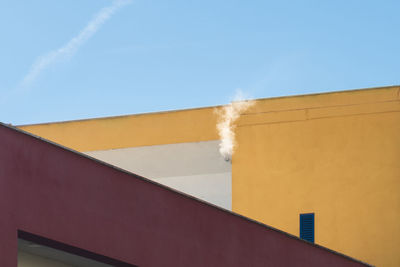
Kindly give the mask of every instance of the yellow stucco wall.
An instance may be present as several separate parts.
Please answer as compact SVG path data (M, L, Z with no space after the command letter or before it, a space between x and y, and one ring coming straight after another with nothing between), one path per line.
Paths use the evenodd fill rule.
M376 90L353 91L329 94L261 100L245 115L241 117L237 130L238 149L234 155L232 169L232 210L298 236L299 232L299 213L315 212L315 242L324 246L378 266L400 266L400 112L399 87L393 87Z
M257 100L255 105L241 116L236 129L238 145L232 164L232 210L295 235L299 235L299 213L315 212L315 242L377 266L400 266L400 110L400 86L381 88L312 95ZM198 109L49 124L22 126L23 129L80 151L87 151L160 144L203 141L219 139L215 130L216 118L214 108Z
M215 140L219 138L215 127L216 123L215 108L211 107L209 108L204 108L153 113L104 118L41 124L19 126L19 128L81 152L143 146Z

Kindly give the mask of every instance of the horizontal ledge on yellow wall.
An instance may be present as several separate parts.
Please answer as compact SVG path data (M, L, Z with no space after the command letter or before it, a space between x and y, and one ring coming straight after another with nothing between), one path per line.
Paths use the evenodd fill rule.
M240 127L255 125L275 123L284 123L308 120L357 115L362 115L383 113L390 112L400 112L400 100L392 100L390 101L380 102L360 104L340 105L328 107L320 107L290 110L255 113L244 114L240 119L237 126Z
M244 114L259 113L277 111L299 110L325 107L342 106L373 103L400 100L400 86L391 86L387 87L373 88L331 92L314 94L290 96L271 98L258 99L254 100L256 104Z

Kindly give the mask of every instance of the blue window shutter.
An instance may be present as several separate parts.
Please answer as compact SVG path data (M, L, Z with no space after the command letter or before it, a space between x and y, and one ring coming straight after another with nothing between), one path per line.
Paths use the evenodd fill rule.
M300 214L300 238L307 241L314 243L314 213L308 213L304 214Z

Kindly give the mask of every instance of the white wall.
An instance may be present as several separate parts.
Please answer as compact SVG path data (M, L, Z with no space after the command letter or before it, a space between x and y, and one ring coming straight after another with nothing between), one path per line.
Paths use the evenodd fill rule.
M32 254L25 252L19 251L18 254L18 267L71 267L72 265L62 263L62 262L48 258Z
M110 267L111 265L106 264L102 263L86 258L73 254L62 251L49 247L37 244L26 240L18 239L18 267L65 267L69 266L82 267Z
M86 152L86 154L160 183L191 195L224 208L231 210L231 163L225 161L218 151L219 141L206 141L203 142L172 144L107 150Z
M154 179L153 180L162 184L170 187L182 192L189 194L198 198L206 201L218 206L231 210L231 173L217 173L215 174L206 174L187 176L181 176L169 177Z

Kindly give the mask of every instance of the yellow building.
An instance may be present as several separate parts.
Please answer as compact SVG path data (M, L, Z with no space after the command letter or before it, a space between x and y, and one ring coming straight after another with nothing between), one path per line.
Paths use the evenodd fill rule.
M315 213L315 243L319 244L377 266L400 266L400 136L400 86L379 88L256 100L254 105L240 116L235 129L238 144L231 163L225 161L218 153L217 117L215 107L54 123L19 126L22 129L162 183L248 217L295 235L299 235L299 214Z

